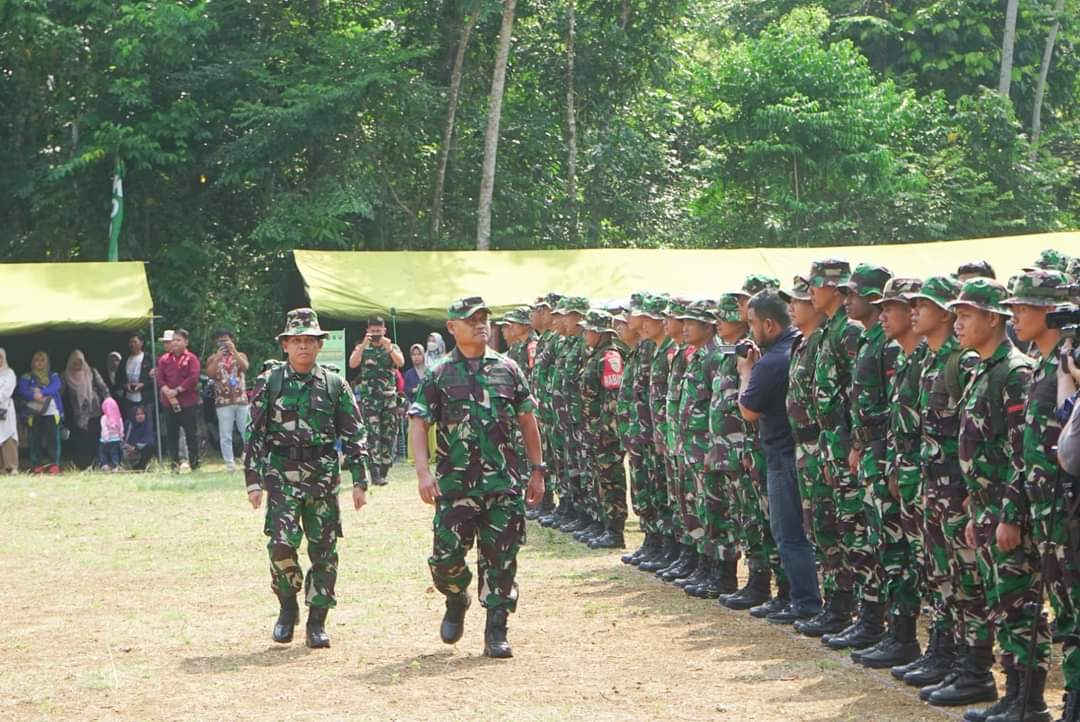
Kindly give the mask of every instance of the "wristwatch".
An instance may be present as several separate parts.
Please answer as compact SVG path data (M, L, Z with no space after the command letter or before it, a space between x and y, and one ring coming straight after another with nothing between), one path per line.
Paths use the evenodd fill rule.
M531 471L536 471L547 472L548 468L547 463L542 463L538 464L533 464L531 467Z

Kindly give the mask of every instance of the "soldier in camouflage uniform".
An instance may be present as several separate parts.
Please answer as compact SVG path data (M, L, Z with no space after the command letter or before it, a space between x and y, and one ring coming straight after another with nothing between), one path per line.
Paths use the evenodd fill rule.
M1002 663L1006 670L1027 662L1029 632L1033 619L1037 557L1031 537L1014 539L1015 543L999 544L997 536L1004 491L1013 473L1023 473L1024 396L1031 379L1032 361L1013 346L1006 333L1006 322L1011 313L1002 303L1009 292L1000 282L980 277L966 282L958 299L948 306L958 316L954 325L960 346L976 352L980 358L960 399L958 450L960 467L967 495L968 520L963 534L967 546L976 549L978 574L960 578L961 602L969 651L954 681L929 694L931 705L955 705L997 700L996 684L992 675L994 631L996 626L1003 651ZM1040 657L1049 651L1049 632L1040 612L1039 641L1045 644ZM969 604L979 591L985 592L985 603ZM1040 666L1045 672L1045 659Z
M315 359L327 334L321 330L316 313L308 307L289 311L284 332L277 337L290 361L283 363L270 363L255 381L244 461L246 485L250 503L258 510L264 489L268 498L264 529L270 561L271 588L280 601L280 612L273 631L274 642L290 643L299 615L297 595L303 588L308 609L306 645L313 648L330 646L324 625L328 610L336 605L337 540L341 535L340 512L337 495L340 482L339 456L334 444L342 442L343 467L352 477L354 506L358 511L366 502L365 464L367 460L364 429L352 391L341 377L315 364ZM306 536L311 567L305 580L296 555L302 538Z
M578 342L569 334L565 310L567 297L563 295L552 309L552 323L558 337L548 383L550 391L552 424L549 439L551 443L551 476L555 492L558 496L561 512L555 512L559 522L554 528L561 530L564 525L580 523L585 517L577 505L571 491L571 476L573 471L568 464L568 439L561 426L568 412L563 377L567 355Z
M531 380L531 375L534 365L539 336L533 329L531 325L531 308L527 306L520 306L506 313L501 320L504 339L509 335L506 355L516 362L526 376L527 380Z
M580 323L584 331L587 355L581 379L584 420L584 450L590 472L588 476L593 485L591 494L605 529L603 534L594 536L588 543L588 547L596 549L625 548L624 529L627 515L626 476L617 427L617 401L623 373L623 355L614 342L614 319L610 313L600 310L591 310Z
M435 506L433 552L428 561L435 587L447 597L447 608L439 634L444 642L455 644L463 635L464 617L471 602L467 590L472 577L466 557L475 542L478 546L479 599L487 611L484 656L501 658L513 656L506 638L508 613L515 611L518 594L516 576L518 550L525 539L524 506L540 503L544 492L544 471L539 433L533 412L536 407L521 369L512 361L488 348L488 308L480 296L458 300L448 308L448 327L457 347L426 374L409 411L421 500ZM520 467L513 441L513 426L520 428L531 467L527 488L519 474ZM437 425L436 479L429 468L425 442L430 425Z
M899 527L899 507L888 492L884 472L890 389L890 384L899 347L888 340L879 322L879 309L873 302L881 298L884 287L893 274L885 267L860 264L841 286L846 290L845 307L848 317L863 326L851 372L851 446L848 456L848 469L861 492L851 508L844 509L845 517L855 522L844 530L844 545L848 560L854 570L861 601L860 622L848 635L831 636L827 644L834 648L853 648L852 660L860 662L861 650L875 645L884 638L884 575L880 555L884 515L888 515L891 524Z
M563 532L574 534L579 541L584 541L593 536L602 535L605 530L591 493L592 483L588 478L589 468L584 449L584 420L581 390L581 376L586 356L585 341L580 323L589 309L589 300L580 296L566 296L555 310L561 316L566 335L561 354L556 361L556 398L561 400L556 406L558 430L562 438L562 458L566 479L563 485L577 514L558 527Z
M667 499L671 509L671 523L674 537L683 545L694 545L686 527L686 488L694 482L685 478L682 467L682 460L676 451L678 442L678 414L682 394L684 375L693 350L684 340L683 322L680 316L685 315L689 300L679 297L668 299L663 325L664 335L673 341L676 351L670 358L665 408L664 443L667 490Z
M368 433L369 463L369 473L372 483L384 486L387 482L387 473L393 461L398 439L401 400L397 390L395 369L403 367L404 357L399 347L386 336L386 328L384 320L377 317L369 321L364 340L356 345L349 359L349 368L359 368L356 390L362 417Z
M1074 615L1080 600L1080 574L1070 550L1069 527L1069 510L1074 503L1075 482L1057 467L1054 449L1062 427L1057 415L1057 374L1064 342L1060 330L1047 328L1046 314L1059 304L1068 302L1068 278L1057 270L1038 270L1024 273L1017 279L1012 296L1002 304L1012 310L1015 329L1020 341L1034 344L1040 356L1027 394L1024 415L1023 470L1015 470L1003 494L1001 516L996 535L999 547L1006 551L1015 543L1037 545L1031 552L1033 569L1041 573L1045 568L1047 578L1035 580L1034 584L1045 583L1055 614L1057 627L1063 638L1063 670L1067 695L1071 697L1080 689L1080 642L1077 638ZM1035 649L1039 661L1028 680L1015 661L1006 668L1006 695L984 715L996 721L1019 719L1023 691L1027 691L1026 720L1050 720L1044 698L1047 646ZM1077 701L1067 700L1066 718L1077 713Z
M679 406L674 419L676 452L679 456L682 480L685 485L680 487L683 507L693 512L684 518L687 535L694 545L700 561L696 572L688 570L685 575L674 580L689 594L701 598L715 598L722 593L733 593L737 587L736 570L737 550L732 528L732 519L723 490L719 472L709 466L709 459L713 444L710 428L710 411L715 377L721 358L716 352L719 346L715 336L715 304L708 300L698 300L688 305L680 315L685 343L693 349L683 377Z
M958 582L962 578L978 576L974 550L967 548L960 539L968 518L963 502L966 495L957 457L958 401L977 357L961 348L953 332L954 315L946 308L959 295L960 285L953 276L934 276L925 280L919 292L907 294L913 308L912 327L927 343L919 380L918 408L921 424L920 456L923 484L923 565L931 613L930 636L925 655L910 664L892 667L893 675L911 685L921 687L920 696L923 700L960 670L954 667L963 659L966 648L961 600L964 587Z
M850 608L834 608L834 595L839 586L838 579L843 579L844 588L851 589L851 570L844 565L844 556L838 540L835 503L832 488L825 478L820 451L820 432L814 395L814 375L827 317L812 306L809 278L796 275L791 289L781 294L787 299L792 323L803 336L793 349L789 370L788 413L796 443L796 461L806 529L811 530L822 575L823 591L826 601L819 615L809 620L795 621L794 628L803 635L817 637L842 631L850 622Z
M553 438L557 429L553 407L552 382L555 364L562 338L555 326L552 311L562 297L559 293L550 293L538 299L534 305L532 320L534 329L540 333L531 380L531 388L538 404L537 414L544 448L544 456L548 465L545 496L538 522L544 527L551 528L562 524L564 514L568 511L568 499L560 498L558 507L554 503L555 487L559 472L556 450L558 441Z
M851 266L845 261L834 258L813 263L810 271L811 299L814 308L828 317L818 351L814 382L814 406L821 432L819 447L822 457L824 474L832 489L837 518L838 540L844 557L843 566L849 569L855 567L852 553L858 530L866 525L863 502L865 492L849 469L848 456L851 448L850 431L850 391L852 372L862 328L848 317L844 307L842 285L849 280ZM853 578L839 575L830 606L837 617L849 616L853 607ZM822 634L822 641L827 644L833 636L843 638L856 631L865 616L865 611L856 623L835 634Z
M887 487L877 493L882 495L879 510L881 521L880 558L884 574L883 601L888 602L891 620L890 635L872 649L861 653L857 661L865 667L886 668L908 664L920 657L921 650L916 637L916 621L921 605L920 595L922 575L921 503L920 416L918 409L919 377L926 348L912 328L911 309L907 294L918 292L922 286L920 279L892 278L885 287L882 297L875 301L881 310L880 325L888 340L900 348L894 367L888 409L888 430L884 477Z

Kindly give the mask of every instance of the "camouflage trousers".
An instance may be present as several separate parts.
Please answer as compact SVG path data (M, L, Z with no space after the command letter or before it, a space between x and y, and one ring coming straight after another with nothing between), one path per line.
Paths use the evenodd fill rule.
M844 513L841 525L844 548L854 572L857 587L863 602L885 602L885 575L880 556L884 531L884 520L881 514L882 497L889 497L884 474L885 440L869 441L860 457L856 482L861 492L861 513ZM889 504L890 511L895 511L895 523L899 525L898 509ZM851 509L855 509L853 501Z
M613 439L597 445L591 446L589 450L589 459L591 463L591 479L592 489L590 505L596 512L595 517L608 528L623 529L627 516L627 482L622 450L618 442Z
M433 551L428 561L434 585L445 596L466 593L472 577L466 557L475 542L478 546L477 574L479 581L478 595L481 605L488 609L505 608L513 613L518 597L516 578L518 552L525 539L524 499L520 496L497 495L437 500L433 526L434 538Z
M1021 544L1010 552L1004 552L997 544L995 532L1000 514L1000 505L993 503L981 508L972 500L969 506L974 518L978 565L986 593L986 600L990 613L989 623L996 626L998 642L1002 650L1002 666L1007 669L1027 666L1030 659L1031 628L1035 619L1039 570L1039 556L1029 530L1021 528ZM1038 610L1035 660L1039 669L1047 669L1051 642L1048 625L1042 610Z
M1070 552L1070 534L1076 536L1080 531L1080 520L1068 518L1068 505L1076 503L1071 494L1059 499L1051 519L1053 495L1047 492L1040 498L1031 502L1032 529L1034 538L1043 557L1040 572L1044 567L1046 575L1044 581L1055 616L1056 631L1063 636L1063 649L1062 670L1066 690L1080 690L1080 627L1076 616L1080 613L1080 568L1075 557Z
M847 590L852 588L851 570L845 564L837 533L835 503L832 491L824 476L818 442L796 444L796 466L803 511L805 529L809 530L815 547L815 554L822 571L823 592L827 597L839 588Z
M695 540L698 551L706 557L719 561L735 560L738 556L738 544L735 538L728 491L725 487L725 478L721 472L707 469L703 463L688 463L684 466L692 478L696 490L697 516L701 523L703 532L701 540Z
M957 640L972 643L991 639L989 629L977 623L978 618L985 617L986 598L978 572L975 552L963 543L964 530L969 517L963 505L967 490L959 476L958 462L954 461L947 465L936 464L924 465L924 558L928 590L932 605L932 625L941 632L952 630ZM975 622L969 638L966 617L973 613Z
M681 536L677 539L682 545L699 547L703 544L703 540L706 532L703 521L700 516L699 492L697 482L692 472L688 469L685 458L680 458L678 462L678 469L677 476L679 484L678 494L675 498L677 503Z
M735 539L745 552L747 563L762 569L771 568L780 580L784 578L779 556L778 548L772 538L768 520L768 506L767 495L760 491L749 473L744 470L722 472L722 483L729 496L728 502L734 527L733 532Z
M683 483L681 477L684 472L682 465L676 455L672 453L664 454L666 490L666 496L670 510L670 527L672 535L682 543L692 543L681 541L687 537L682 511L681 495Z
M379 466L392 464L395 456L400 425L400 416L398 404L362 398L359 403L362 419L367 432L367 444L370 464Z
M887 597L895 614L916 614L920 611L922 597L926 589L921 522L921 466L900 461L896 469L897 490L900 496L899 500L893 498L887 487L879 493L889 497L882 500L880 508L883 521L883 531L881 561L884 569Z
M838 588L842 591L857 591L863 601L876 602L878 590L873 574L876 549L869 543L872 536L871 520L866 513L872 508L872 495L869 489L857 478L851 474L847 461L846 446L836 446L832 454L827 454L823 466L832 489L837 522L836 527L838 544L843 555L844 565L852 570L852 586L847 590L838 582Z
M656 457L651 444L644 443L645 439L639 436L633 436L630 442L630 463L632 504L643 531L662 534L664 527L660 508L657 504L657 492L656 488L663 477L662 466Z
M336 604L335 591L338 559L337 540L341 536L340 511L337 495L315 498L289 494L276 485L267 488L267 506L263 533L268 537L267 548L270 562L271 588L275 594L297 594L303 589L306 604L315 607L333 608ZM310 567L306 579L300 566L297 553L303 537L306 537Z
M652 451L652 461L653 477L650 485L651 495L651 506L655 511L656 525L658 532L666 536L675 535L675 528L673 518L673 501L677 507L677 499L669 498L668 489L669 482L668 477L669 470L666 460L666 456L654 447Z
M553 489L562 500L564 496L569 501L568 490L568 478L565 464L563 446L563 437L559 432L556 425L552 424L542 429L542 434L547 442L544 458L549 467L548 473L551 479Z

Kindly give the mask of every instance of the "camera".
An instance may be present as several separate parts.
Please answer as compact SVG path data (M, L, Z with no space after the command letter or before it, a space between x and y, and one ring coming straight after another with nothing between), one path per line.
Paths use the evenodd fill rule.
M720 344L716 350L722 354L734 354L741 358L747 358L750 352L754 347L753 343L747 339L745 339L735 344Z
M1064 304L1057 307L1046 315L1046 324L1048 328L1060 330L1062 337L1072 339L1073 343L1072 357L1075 363L1080 365L1080 349L1077 342L1080 335L1080 307L1074 304Z

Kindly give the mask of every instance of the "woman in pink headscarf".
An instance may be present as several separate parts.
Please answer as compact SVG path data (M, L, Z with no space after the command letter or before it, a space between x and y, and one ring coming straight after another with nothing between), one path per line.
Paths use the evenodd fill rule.
M99 463L102 471L109 472L119 471L123 453L124 424L118 403L112 398L108 397L102 402L102 413L100 425Z

